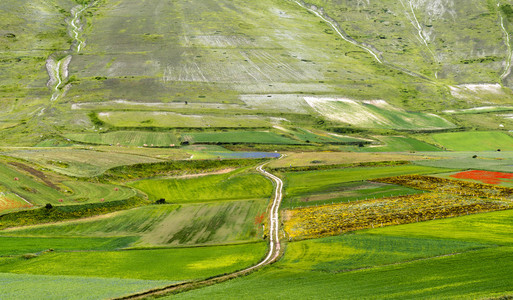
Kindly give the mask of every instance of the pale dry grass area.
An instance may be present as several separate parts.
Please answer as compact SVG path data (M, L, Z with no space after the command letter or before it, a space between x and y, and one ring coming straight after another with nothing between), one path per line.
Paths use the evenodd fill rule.
M380 153L365 153L343 152L306 152L302 153L287 153L286 157L282 159L273 161L269 165L269 167L277 168L278 167L288 167L309 166L322 165L345 164L369 162L392 161L410 161L426 159L430 159L430 157L425 156L421 156L417 154L402 154Z

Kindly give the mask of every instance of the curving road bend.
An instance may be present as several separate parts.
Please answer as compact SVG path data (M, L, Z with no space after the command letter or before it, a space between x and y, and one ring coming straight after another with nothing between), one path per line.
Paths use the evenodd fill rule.
M266 258L258 264L252 267L247 269L248 270L254 269L264 265L269 264L273 262L279 257L281 248L279 236L279 209L283 196L282 194L283 190L283 181L278 177L262 169L265 164L258 166L257 169L260 173L269 178L275 183L274 197L269 215L269 252Z
M281 251L281 247L279 235L280 224L279 217L279 209L283 196L283 181L278 177L264 170L265 163L257 167L256 170L274 182L274 196L269 213L268 226L269 230L268 234L269 240L269 250L267 256L257 264L242 270L232 273L213 277L208 279L190 282L179 283L168 286L126 296L118 298L114 300L138 299L142 299L153 296L169 294L194 289L219 283L242 276L246 275L266 265L268 265L274 262L279 258Z

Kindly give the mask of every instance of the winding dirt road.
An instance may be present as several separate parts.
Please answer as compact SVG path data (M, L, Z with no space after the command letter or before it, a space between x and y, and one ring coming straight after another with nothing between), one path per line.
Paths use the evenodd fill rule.
M115 300L136 299L143 299L148 297L168 294L177 293L189 290L203 287L219 283L242 276L244 276L266 265L268 265L276 261L279 257L281 253L281 247L279 235L279 229L280 225L279 216L279 209L283 195L283 181L278 177L264 170L264 163L256 168L256 170L273 181L274 185L274 196L269 213L268 226L269 247L267 256L257 264L242 270L228 274L216 276L203 280L194 281L175 284L160 288L150 290L118 298L114 298Z

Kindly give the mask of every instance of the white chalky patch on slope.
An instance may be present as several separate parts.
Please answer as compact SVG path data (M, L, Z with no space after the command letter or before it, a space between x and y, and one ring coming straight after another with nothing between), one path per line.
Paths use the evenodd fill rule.
M366 125L378 123L379 124L389 124L388 120L382 117L377 115L364 106L358 101L342 98L324 98L304 97L305 100L311 107L322 115L331 120L358 125ZM343 110L339 104L341 102L348 106L348 110Z

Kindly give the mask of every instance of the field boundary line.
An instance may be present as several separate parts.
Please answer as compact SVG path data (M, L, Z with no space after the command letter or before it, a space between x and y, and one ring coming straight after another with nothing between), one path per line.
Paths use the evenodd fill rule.
M247 275L258 269L275 262L281 255L282 251L279 234L280 227L279 216L279 210L283 196L283 181L278 177L262 169L268 162L255 167L257 171L272 181L274 185L273 198L268 218L269 222L269 249L265 258L256 264L247 268L227 274L222 274L205 279L179 283L159 288L151 289L146 291L112 299L115 300L140 299L144 299L148 297L178 293L216 284ZM279 159L284 158L282 154Z

